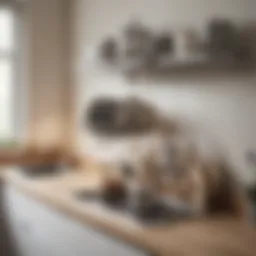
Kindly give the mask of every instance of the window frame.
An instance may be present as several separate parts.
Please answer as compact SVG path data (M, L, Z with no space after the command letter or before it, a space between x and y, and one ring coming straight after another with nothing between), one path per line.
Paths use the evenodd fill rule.
M25 26L25 20L24 13L23 4L19 3L15 1L6 1L0 0L0 8L4 8L13 12L13 37L14 43L13 48L10 52L6 51L0 51L0 57L10 59L11 62L13 75L12 80L13 95L11 104L13 105L12 110L12 138L7 138L6 141L10 143L0 143L0 149L12 147L18 145L22 143L25 136L27 120L27 107L28 97L27 99L28 92L26 84L27 84L27 75L26 77L27 69L26 61L27 59L27 52L25 40L27 36L23 33L26 31Z

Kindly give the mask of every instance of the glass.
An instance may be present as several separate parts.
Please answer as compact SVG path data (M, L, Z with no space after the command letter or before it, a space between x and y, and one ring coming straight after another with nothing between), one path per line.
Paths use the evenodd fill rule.
M13 14L10 10L3 8L1 8L0 11L0 54L2 50L3 51L9 51L13 49L14 39L14 21Z
M13 89L12 84L13 72L11 60L2 58L1 60L0 58L0 144L2 140L7 140L13 137L14 132L13 129L14 128L13 121L13 108L14 104L13 99Z

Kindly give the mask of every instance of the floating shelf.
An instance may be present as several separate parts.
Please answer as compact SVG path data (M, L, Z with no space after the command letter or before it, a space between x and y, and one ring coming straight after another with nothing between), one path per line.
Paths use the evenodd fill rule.
M188 59L175 59L163 62L158 65L150 67L145 67L136 69L127 74L130 77L138 77L142 76L159 77L167 77L165 76L173 77L177 76L181 78L189 76L197 76L203 74L207 76L212 74L213 75L224 75L228 76L232 75L251 74L256 73L256 66L253 62L245 61L237 61L233 59L222 59L216 60L204 58L192 58Z

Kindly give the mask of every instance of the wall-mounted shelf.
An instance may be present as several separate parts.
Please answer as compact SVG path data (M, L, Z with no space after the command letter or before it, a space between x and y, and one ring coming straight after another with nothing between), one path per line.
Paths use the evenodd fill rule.
M256 57L255 41L256 31L256 25L251 24L246 24L238 26L231 21L224 19L214 19L205 25L207 33L203 36L196 29L190 28L173 32L167 31L163 34L161 31L155 32L147 26L140 22L132 22L126 26L121 30L120 37L115 38L110 37L103 40L99 50L99 56L105 66L128 77L141 76L155 76L178 75L182 78L188 75L197 75L203 73L208 75L219 73L226 75L234 74L237 75L255 71Z
M236 76L252 74L256 74L256 66L253 62L237 61L229 59L216 60L206 59L200 59L192 58L190 59L174 59L167 62L162 63L158 65L150 67L146 67L129 72L126 73L127 76L131 78L148 77L154 78L155 77L178 77L182 78L194 76L214 76L214 75L223 77L224 76Z

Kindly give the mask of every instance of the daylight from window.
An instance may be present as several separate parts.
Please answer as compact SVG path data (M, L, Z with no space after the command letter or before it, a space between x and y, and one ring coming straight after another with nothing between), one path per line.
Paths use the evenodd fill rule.
M14 102L13 86L14 70L14 64L13 66L14 54L13 34L14 27L13 16L11 11L0 7L0 142L7 141L13 138L14 134L14 123L13 116L14 108L13 110Z

